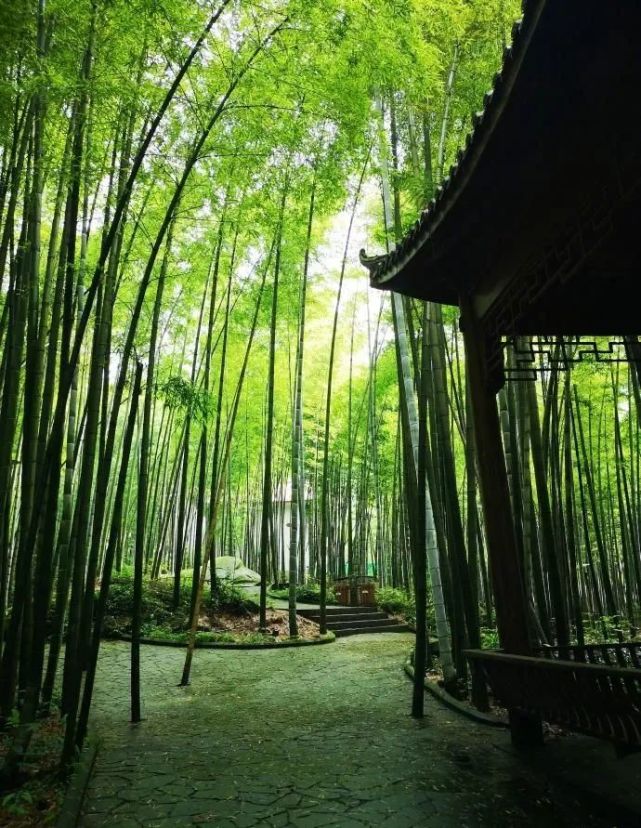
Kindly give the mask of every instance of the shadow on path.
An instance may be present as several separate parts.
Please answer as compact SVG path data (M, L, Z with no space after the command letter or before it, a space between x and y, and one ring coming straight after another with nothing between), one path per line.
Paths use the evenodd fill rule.
M427 696L425 720L415 721L408 714L412 687L402 671L402 663L414 640L410 634L352 636L329 646L262 652L199 651L195 654L191 688L178 688L184 652L167 648L143 647L143 684L146 720L136 728L129 726L129 647L123 643L103 643L95 696L93 730L103 742L86 800L81 826L146 826L212 825L225 828L260 825L313 827L318 826L432 826L440 828L475 826L604 826L579 803L551 785L544 772L524 763L510 748L508 735L458 718Z

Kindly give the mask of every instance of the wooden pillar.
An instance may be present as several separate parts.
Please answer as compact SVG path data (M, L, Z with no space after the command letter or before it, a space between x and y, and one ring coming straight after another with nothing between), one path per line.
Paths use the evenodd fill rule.
M475 314L469 297L461 296L460 303L462 314L461 327L464 336L466 359L472 406L472 415L478 459L478 472L487 541L488 555L495 599L495 608L500 642L505 652L526 655L532 653L527 620L528 611L517 546L496 397L499 383L489 368L488 342ZM508 710L512 742L517 748L543 744L541 716L516 709Z
M478 459L478 471L488 549L488 555L495 598L497 623L501 646L509 653L528 655L531 651L527 619L527 607L518 553L496 398L496 387L488 371L487 341L476 317L469 297L462 296L460 300L462 313L461 328L464 336L466 360L471 396L473 421Z

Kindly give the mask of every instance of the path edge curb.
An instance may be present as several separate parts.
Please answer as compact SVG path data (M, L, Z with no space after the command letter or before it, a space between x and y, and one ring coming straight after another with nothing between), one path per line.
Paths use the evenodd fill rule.
M434 697L450 709L466 717L486 726L497 728L508 728L508 723L500 720L494 716L474 710L453 697L433 682L424 681L424 688ZM409 658L405 662L404 667L404 671L409 678L414 679L414 668Z
M335 634L330 632L323 637L318 639L284 640L280 642L252 643L220 642L206 642L196 643L196 649L259 650L274 649L284 649L309 646L315 646L332 643L336 640ZM186 648L188 643L164 639L141 638L139 643L147 645ZM118 641L131 642L131 636L121 634L109 636L103 640L110 641Z
M95 743L87 746L82 752L77 766L73 773L66 790L60 813L55 823L56 828L75 828L78 824L83 804L98 752L98 747Z

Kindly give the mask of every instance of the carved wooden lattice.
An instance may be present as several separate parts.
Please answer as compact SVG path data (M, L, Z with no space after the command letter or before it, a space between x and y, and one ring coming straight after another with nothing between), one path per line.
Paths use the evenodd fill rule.
M581 337L540 337L533 339L520 339L516 337L507 337L502 340L504 355L504 371L506 381L534 381L538 374L559 370L565 371L575 364L609 364L641 361L641 356L620 337L592 339Z

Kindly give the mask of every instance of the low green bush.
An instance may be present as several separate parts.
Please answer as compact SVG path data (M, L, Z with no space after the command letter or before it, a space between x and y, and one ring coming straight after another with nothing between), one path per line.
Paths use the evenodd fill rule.
M399 615L409 621L415 621L415 605L414 596L399 588L387 587L379 587L376 594L377 604L380 609L392 615Z
M156 632L161 636L173 637L176 633L187 630L190 624L191 578L186 578L181 582L179 607L175 610L173 604L173 580L169 578L161 578L154 581L144 581L142 595L142 635L148 636ZM131 632L131 621L133 610L133 579L125 574L119 574L111 583L106 609L103 633L108 636ZM224 612L234 615L247 615L258 611L258 604L237 586L230 583L219 581L212 596L208 587L204 592L202 605L205 612Z
M214 609L219 610L238 615L258 612L259 608L259 604L239 587L228 582L218 581L216 591L214 598Z
M302 603L318 604L320 601L320 584L315 581L309 581L296 587L296 599ZM275 585L269 589L269 596L287 601L289 597L289 591L288 586ZM328 584L326 598L327 604L337 604L337 598L335 590Z
M629 625L619 616L608 616L588 615L583 617L584 635L585 643L590 644L599 643L605 641L616 641L618 637L618 631L624 628L622 636L626 639L632 637L629 632Z
M497 628L490 628L481 626L480 630L481 640L481 647L484 649L498 649L500 646Z

